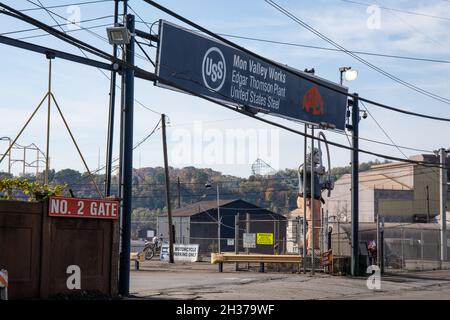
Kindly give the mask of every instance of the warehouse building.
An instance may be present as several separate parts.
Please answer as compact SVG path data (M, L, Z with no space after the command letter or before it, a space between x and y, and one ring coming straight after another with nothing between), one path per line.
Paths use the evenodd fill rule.
M386 222L433 222L439 214L439 168L429 167L412 163L399 162L385 164L373 165L368 171L360 172L359 189L359 222L375 222L377 215L383 216ZM329 221L351 222L351 174L346 174L336 181L334 189L329 197L324 193L325 204L323 209L327 212ZM409 157L412 160L434 163L438 163L438 159L435 155L427 154ZM447 197L448 209L450 204L450 194ZM450 158L447 158L447 165L450 164Z
M220 231L220 243L222 252L235 252L235 238L236 222L235 217L239 217L238 228L238 252L244 252L243 241L243 233L261 234L265 234L274 239L271 244L256 244L256 247L248 249L250 253L264 253L271 254L284 252L286 249L286 218L282 215L273 212L259 207L243 200L238 199L234 200L219 200L219 208L221 220ZM192 244L199 244L199 249L200 253L207 254L213 252L217 252L218 242L218 219L217 200L197 202L172 211L173 218L172 218L175 231L175 243ZM157 233L163 235L163 239L168 239L167 215L158 217L157 224Z

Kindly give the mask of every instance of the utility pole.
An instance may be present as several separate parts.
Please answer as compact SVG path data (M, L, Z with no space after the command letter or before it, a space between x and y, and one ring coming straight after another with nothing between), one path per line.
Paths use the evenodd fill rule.
M216 187L217 193L217 207L218 219L217 217L218 225L218 253L221 253L221 216L220 211L219 194L219 184L218 182Z
M376 231L376 237L377 261L377 266L381 267L380 266L380 256L381 258L380 251L380 216L378 212L376 214L376 224L377 222Z
M311 159L310 158L311 164L310 162L311 177L310 204L311 226L311 275L314 275L315 271L314 263L315 257L315 223L314 218L315 213L314 192L315 184L314 177L315 179L314 172L314 126L311 129L311 151L310 155Z
M181 185L180 183L180 179L181 178L177 177L177 185L178 201L178 208L182 207L181 206L181 196L180 189Z
M111 186L112 166L113 148L114 126L115 101L116 91L116 70L113 69L111 72L110 83L110 93L109 110L108 123L107 144L106 159L105 182L105 194L107 197L111 195ZM118 22L119 0L114 0L114 26L117 26ZM113 44L113 55L115 59L117 56L117 44Z
M239 230L240 218L239 213L235 215L235 238L234 242L235 246L235 254L238 254L239 252ZM235 271L238 271L238 267L239 265L237 261L235 264Z
M306 237L307 229L306 213L307 209L306 189L307 181L307 173L306 175L307 170L306 166L307 162L307 145L308 141L307 137L308 131L308 127L306 123L305 122L304 128L305 132L304 141L304 162L303 167L304 165L303 172L304 172L303 177L303 251L302 255L303 255L302 259L303 263L303 271L305 275L306 273L306 266L307 246L307 235Z
M351 190L352 198L351 202L352 210L352 219L351 223L352 227L352 240L351 269L351 276L358 276L359 272L359 235L358 237L359 229L359 159L359 155L358 151L359 147L359 119L360 121L359 113L358 94L354 93L355 97L352 102L352 169L351 167L352 175Z
M172 216L170 196L170 180L169 175L168 158L167 153L166 130L166 118L165 114L162 114L161 117L162 128L163 150L164 157L165 179L166 203L168 214L168 219L169 241L169 263L174 263L173 248L174 237L173 236L173 229Z
M429 187L427 184L426 188L426 192L427 206L427 223L431 222L430 221L430 206L429 191Z
M446 160L447 156L447 151L443 148L439 149L440 160L440 204L441 230L441 263L445 262L447 258L447 248L446 227L446 205L448 184L447 173L447 164Z
M122 72L121 83L121 99L120 103L121 111L120 109L121 114L120 121L120 130L119 151L119 155L120 161L123 161L124 147L124 122L125 100L124 101L125 93L124 95L125 87L125 77ZM119 198L123 198L123 186L122 182L123 180L123 176L122 163L119 166L119 187L118 194ZM128 6L127 4L128 0L123 0L123 13L124 21L128 11ZM122 49L122 60L126 60L126 55L127 51Z
M131 230L132 198L133 151L133 127L134 105L134 68L126 68L124 75L125 88L124 92L123 133L123 152L122 171L123 198L122 205L122 242L120 262L119 285L119 293L123 296L129 296L130 270L130 252ZM134 35L135 29L135 21L133 15L126 15L126 26L131 35L129 44L126 45L126 61L128 65L134 65L135 45L135 39Z

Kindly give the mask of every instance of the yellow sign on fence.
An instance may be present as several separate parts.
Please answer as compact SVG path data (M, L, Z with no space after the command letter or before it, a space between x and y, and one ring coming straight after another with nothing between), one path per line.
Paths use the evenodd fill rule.
M273 233L257 233L257 244L264 245L273 245L274 242L273 237Z

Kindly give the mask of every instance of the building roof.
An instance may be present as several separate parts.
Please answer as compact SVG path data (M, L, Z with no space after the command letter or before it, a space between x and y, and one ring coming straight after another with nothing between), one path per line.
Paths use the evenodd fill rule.
M381 174L375 174L370 171L360 173L360 176L359 180L360 184L367 188L377 189L400 190L413 190L413 184L399 180L405 176L397 177L395 175ZM351 174L344 174L336 183L336 185L343 184L351 184Z
M177 217L190 216L211 210L217 209L217 200L209 200L205 201L201 201L187 205L181 208L174 209L172 212L172 215ZM240 210L251 209L260 209L257 211L264 211L268 214L273 215L280 215L271 211L257 206L251 203L245 201L241 199L220 199L219 204L220 208L225 207L229 208L231 205L232 209ZM238 202L242 202L246 204L243 208Z
M175 209L172 211L172 215L175 216L191 216L195 214L207 211L212 209L216 209L217 207L217 200L209 200L205 201L200 201L195 203L189 204L183 207ZM226 205L234 202L238 200L236 199L223 199L219 200L219 206L222 207Z

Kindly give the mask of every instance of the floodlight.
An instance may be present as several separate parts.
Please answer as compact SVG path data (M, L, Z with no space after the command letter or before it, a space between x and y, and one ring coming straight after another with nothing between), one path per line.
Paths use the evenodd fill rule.
M130 41L130 34L127 28L123 26L118 26L120 27L110 27L106 29L110 45L111 44L119 45L124 44L128 44Z
M358 75L358 71L353 69L349 69L345 71L344 76L345 80L348 81L352 81L356 79Z

